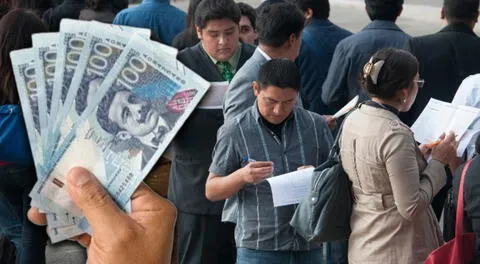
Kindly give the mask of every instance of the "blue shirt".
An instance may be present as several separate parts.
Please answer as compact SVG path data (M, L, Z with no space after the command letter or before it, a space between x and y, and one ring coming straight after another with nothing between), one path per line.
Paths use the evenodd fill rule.
M305 28L302 35L302 44L299 56L296 61L301 73L301 93L305 109L321 114L332 114L321 100L322 86L326 78L333 56L336 47L339 42L352 34L352 33L334 24L327 19L313 19Z
M185 21L186 13L169 4L169 0L144 0L140 5L126 9L117 14L112 24L114 24L151 29L160 39L164 44L171 45L173 38L182 31L183 31L186 25L186 19Z
M336 47L326 80L323 85L322 94L322 100L332 111L337 111L357 95L361 94L361 100L368 98L365 93L362 93L358 83L360 75L364 66L369 60L374 53L383 48L395 48L399 49L404 48L410 37L405 33L392 21L378 20L374 20L360 32L344 39Z

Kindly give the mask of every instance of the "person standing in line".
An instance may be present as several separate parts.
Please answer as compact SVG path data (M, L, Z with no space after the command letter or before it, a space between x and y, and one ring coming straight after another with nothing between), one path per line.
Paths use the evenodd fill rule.
M14 9L5 15L0 21L0 75L2 79L0 83L0 122L2 126L1 135L0 170L0 231L15 244L17 253L16 258L16 263L25 264L36 263L40 264L45 263L45 251L47 236L45 229L34 225L27 220L27 211L30 207L31 199L29 195L37 179L34 164L20 104L20 100L14 75L10 55L11 51L28 48L32 46L31 34L47 32L47 27L35 13L24 9Z
M309 166L318 166L326 160L333 141L331 133L325 120L319 115L296 106L301 80L299 71L294 62L287 59L273 59L260 66L257 80L253 84L253 91L257 99L254 104L235 117L226 121L224 125L219 129L209 176L205 187L207 198L213 201L229 199L237 209L235 216L235 237L237 249L237 264L262 264L266 263L287 264L298 264L323 263L323 254L322 243L314 241L309 242L297 234L289 223L296 209L295 205L274 207L271 188L266 179L294 171ZM224 208L224 214L230 214L229 208Z
M409 127L400 121L399 113L408 111L414 102L417 94L423 83L418 74L419 65L417 59L407 51L398 49L386 48L375 53L364 67L361 81L362 89L372 98L363 103L345 119L340 137L340 152L342 165L351 182L354 199L350 223L351 229L348 251L348 263L356 264L410 263L415 264L423 263L431 252L443 244L443 240L439 225L431 205L432 199L446 183L446 173L444 167L448 165L453 172L456 168L456 146L455 135L451 132L441 137L441 142L431 150L423 144L419 148ZM431 162L425 161L431 154Z
M180 264L200 263L211 264L224 264L235 263L235 243L233 235L234 225L230 223L221 223L221 217L224 201L211 202L205 198L205 185L208 175L208 168L212 160L212 153L218 129L224 122L221 106L206 108L197 107L180 130L171 144L174 155L170 176L168 198L178 207L177 240L177 248ZM239 24L241 13L233 0L202 0L195 11L195 27L200 43L179 52L177 59L209 82L230 82L237 72L252 55L255 48L239 41Z
M440 31L430 35L412 38L406 45L406 49L412 52L417 58L420 64L420 68L419 72L426 82L424 88L419 91L417 98L410 111L401 115L402 120L408 125L412 125L426 106L431 97L442 101L451 102L459 86L464 79L470 75L480 73L480 38L475 34L473 30L478 20L479 12L479 0L444 0L441 12L441 18L446 20L448 24ZM449 173L447 184L432 202L437 218L440 219L448 190L451 186L452 182L452 175Z
M113 24L152 29L151 30L165 45L171 45L174 37L183 30L185 29L185 19L186 13L170 4L170 0L143 0L141 4L124 10L118 13L113 22Z
M352 34L352 33L334 24L328 19L330 14L330 7L329 0L295 0L305 15L306 23L302 36L302 43L299 56L296 60L297 66L299 67L302 77L301 95L305 109L321 114L333 114L333 111L329 110L321 99L322 91L322 86L327 76L336 46L339 42Z
M356 96L360 94L362 100L368 99L367 94L363 93L358 84L358 80L362 72L362 68L372 55L381 48L403 48L410 37L399 28L395 22L402 12L404 0L365 0L366 8L367 13L372 22L368 25L360 32L352 35L339 42L335 50L328 74L322 88L322 101L328 107L330 111L336 112L352 99Z

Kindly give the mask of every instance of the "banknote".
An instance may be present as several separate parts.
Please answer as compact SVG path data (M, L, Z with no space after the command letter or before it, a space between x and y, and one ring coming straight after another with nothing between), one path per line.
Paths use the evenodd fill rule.
M82 234L86 233L76 225L71 225L69 226L60 227L56 228L48 227L47 229L47 233L49 236L52 244L54 244L61 241L66 240L71 238Z
M45 96L42 97L39 104L40 115L45 117L41 121L41 129L46 131L50 118L53 89L57 51L57 46L59 38L59 33L41 33L32 35L32 42L34 50L35 66L37 85L37 89L41 91Z
M32 48L28 49L25 49L13 51L10 54L14 74L19 95L28 136L35 164L43 164L44 159L42 146L41 145L42 141L41 139L42 133L40 125L39 102L39 98L43 96L37 88L36 79L34 53ZM37 175L39 172L38 167L37 169Z
M168 55L158 50L156 45L135 35L131 40L98 90L98 94L92 97L78 124L73 131L74 136L68 136L52 158L56 164L41 188L41 194L65 208L75 215L80 216L81 212L72 202L66 190L65 174L74 166L83 166L96 175L115 201L123 208L129 200L131 195L159 158L177 132L208 90L210 83L206 81Z
M70 84L65 101L63 103L64 106L58 111L56 121L47 138L49 145L54 146L61 144L66 134L71 131L72 127L77 121L78 117L82 114L87 105L78 102L83 102L88 103L89 97L94 96L96 92L122 52L129 40L134 34L138 34L147 40L150 35L150 30L123 26L122 27L96 22L90 22L90 33L86 38L78 60L77 66ZM83 100L84 96L88 100Z
M85 45L85 41L88 35L88 33L90 22L67 19L62 19L60 26L60 30L57 51L52 99L51 112L55 114L62 110L64 104L74 75L79 62L81 51ZM54 129L57 127L56 121L57 117L55 116L49 124L49 130Z

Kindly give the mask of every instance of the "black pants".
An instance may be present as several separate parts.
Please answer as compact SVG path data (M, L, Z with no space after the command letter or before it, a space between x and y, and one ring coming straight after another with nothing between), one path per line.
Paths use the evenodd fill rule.
M234 231L235 225L231 223L221 223L221 215L197 215L178 211L176 227L177 236L178 264L234 264L236 260L236 248L234 238Z

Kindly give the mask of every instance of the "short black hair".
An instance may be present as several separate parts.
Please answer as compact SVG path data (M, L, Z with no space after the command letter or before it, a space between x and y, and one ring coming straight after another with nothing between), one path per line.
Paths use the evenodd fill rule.
M387 48L375 53L372 57L372 63L374 64L383 59L384 64L378 75L377 84L373 83L372 79L369 75L364 76L363 72L360 81L362 89L370 96L389 100L394 98L397 91L406 88L411 87L412 81L418 72L419 68L419 64L414 55L407 51L399 49Z
M304 13L308 10L306 9L311 9L313 13L313 18L320 19L326 19L329 17L330 13L330 7L329 0L297 0L297 3L299 7Z
M255 9L251 6L245 3L241 2L240 2L236 4L239 8L242 16L246 16L250 21L253 28L255 28L256 20L256 14Z
M210 20L214 20L229 19L238 24L241 18L241 14L240 10L233 0L202 0L198 5L194 15L195 25L203 29L207 26L207 24Z
M259 43L272 47L277 48L281 46L287 42L292 34L295 34L299 38L303 29L305 20L304 15L300 9L294 4L286 2L274 2L276 3L266 4L258 11L256 25L256 30L258 34Z
M295 63L287 59L272 59L261 66L259 71L258 82L262 90L270 86L275 86L284 89L291 88L298 92L300 89L301 77L300 72L298 68Z
M396 21L402 10L403 6L404 0L365 0L366 7L367 13L372 21L375 20L379 20Z
M478 11L480 3L479 0L444 0L443 6L447 20L453 21L458 20L464 20L471 21L475 20L478 16Z

